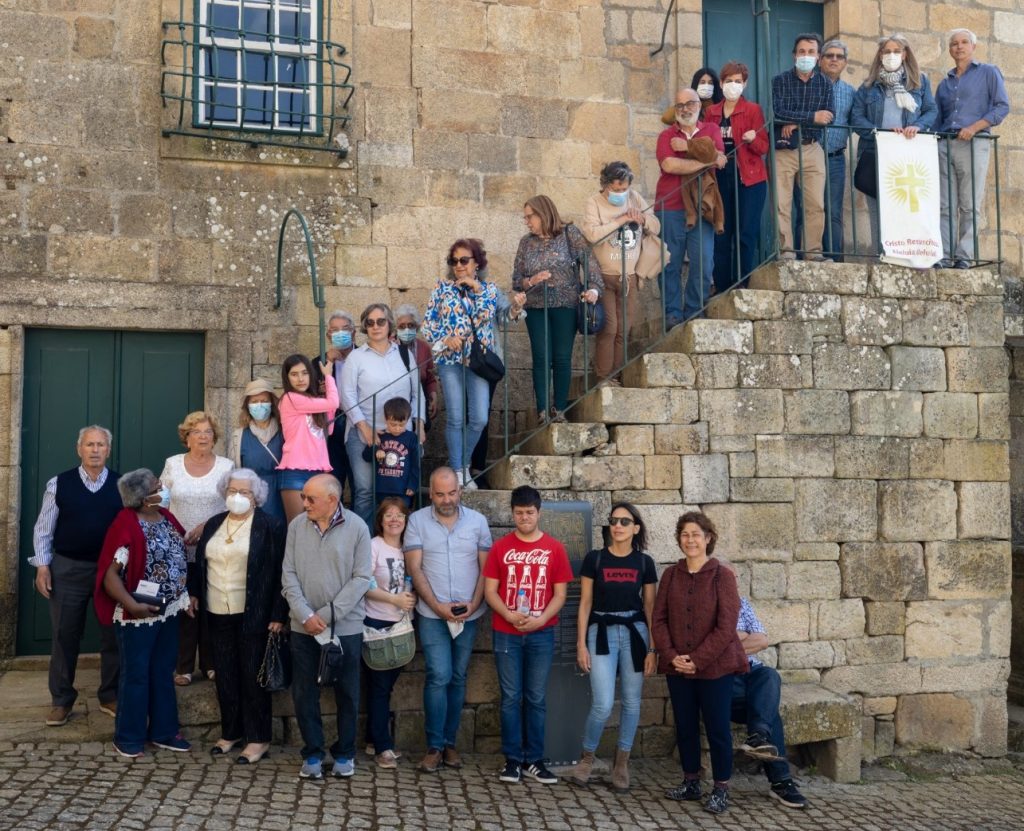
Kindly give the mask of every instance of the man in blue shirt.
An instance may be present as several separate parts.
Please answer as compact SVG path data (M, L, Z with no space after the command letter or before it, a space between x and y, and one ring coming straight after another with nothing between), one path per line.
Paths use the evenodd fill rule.
M991 142L987 137L974 141L976 135L988 136L989 128L1001 123L1009 112L1008 96L1001 72L996 66L973 60L977 37L968 29L954 29L949 36L949 52L956 65L938 85L935 96L938 109L938 131L953 135L939 141L941 228L944 258L936 265L943 267L970 268L977 256L974 239L976 211L983 209Z
M849 141L849 124L855 89L841 77L847 66L848 50L844 41L833 39L824 44L819 64L821 73L832 82L835 111L835 117L830 127L825 128L824 146L826 157L828 190L827 197L827 217L823 241L823 251L836 262L841 262L844 248L844 230L843 211L846 176L846 151Z
M465 695L467 669L472 651L478 620L485 613L482 569L493 543L486 517L461 505L461 487L451 467L438 467L431 476L429 485L431 505L413 513L409 518L404 537L407 573L412 577L417 596L417 622L420 644L425 663L424 712L427 751L418 769L433 774L442 766L459 769L463 763L455 747Z
M778 215L780 242L783 258L795 258L796 249L792 225L792 206L795 186L800 185L804 219L802 238L807 260L822 260L821 246L825 220L825 191L826 169L821 127L834 121L835 109L832 82L816 71L822 38L816 34L805 33L797 36L793 51L795 68L779 74L771 81L775 122L775 171L777 178Z

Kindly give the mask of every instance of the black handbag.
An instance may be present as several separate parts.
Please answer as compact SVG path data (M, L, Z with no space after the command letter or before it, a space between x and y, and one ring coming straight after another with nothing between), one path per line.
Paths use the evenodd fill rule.
M482 345L477 331L474 327L474 337L470 347L468 362L468 369L479 377L491 384L496 384L505 376L506 370L502 361L496 353Z
M877 164L877 157L874 149L865 149L858 158L854 173L854 188L869 197L877 199L878 191Z
M335 614L332 602L331 617L331 641L321 645L317 677L317 683L321 686L334 686L340 684L343 677L342 673L344 658L344 649L334 640L335 620Z
M288 637L284 632L269 632L263 659L257 675L257 682L259 686L271 693L285 691L291 684L291 658Z
M601 302L589 303L582 298L586 290L586 281L580 257L576 255L573 261L573 267L577 274L580 298L577 304L577 329L579 333L586 336L599 333L604 327L606 320L605 310ZM563 231L566 237L566 243L571 255L573 252L566 227Z

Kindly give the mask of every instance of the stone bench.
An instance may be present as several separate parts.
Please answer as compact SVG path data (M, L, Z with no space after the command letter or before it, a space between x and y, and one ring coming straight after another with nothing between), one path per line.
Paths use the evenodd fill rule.
M857 782L860 778L861 757L860 708L845 697L814 684L783 684L780 710L784 725L787 750L799 746L806 746L820 774L842 783ZM737 747L745 737L745 726L736 725L734 729L734 743Z

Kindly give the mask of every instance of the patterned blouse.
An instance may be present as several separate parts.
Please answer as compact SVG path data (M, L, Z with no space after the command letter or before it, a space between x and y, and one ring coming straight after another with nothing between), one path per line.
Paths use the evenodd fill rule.
M599 296L603 293L603 281L597 259L580 230L573 224L566 224L562 232L548 240L532 234L525 235L520 241L513 267L513 290L527 293L526 309L543 309L545 305L545 285L548 308L576 307L581 290L575 264L577 260L585 264L588 288L596 290ZM525 284L525 279L546 270L552 274L550 279L529 289Z
M481 283L481 291L476 293L461 291L450 278L441 279L432 292L425 314L421 332L428 342L437 343L452 335L460 336L464 342L463 349L456 353L446 348L435 359L438 365L460 365L469 354L469 345L474 337L474 330L479 334L481 345L487 349L494 351L494 333L493 322L496 310L497 292L494 284L486 281L483 275L478 274L477 278Z
M129 625L151 624L171 617L189 606L189 596L186 590L187 564L184 540L165 516L157 522L150 522L139 517L139 522L146 540L146 561L143 579L159 585L158 597L167 599L168 604L163 614L159 616L127 620L123 619L123 610L120 604L116 606L113 618L114 622ZM130 551L125 545L115 552L114 558L123 567L127 565Z

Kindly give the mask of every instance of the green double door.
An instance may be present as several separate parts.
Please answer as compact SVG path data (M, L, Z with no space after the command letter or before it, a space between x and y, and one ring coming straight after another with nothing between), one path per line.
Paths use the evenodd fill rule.
M34 590L35 569L26 562L33 554L33 531L47 479L79 463L75 447L79 428L94 423L110 428L114 436L109 468L122 472L146 466L159 474L167 457L182 451L176 428L186 413L204 407L204 336L200 333L127 332L29 329L25 336L23 405L21 439L21 488L17 654L48 654L50 646L49 604ZM90 615L84 652L98 650L98 633L94 616Z

